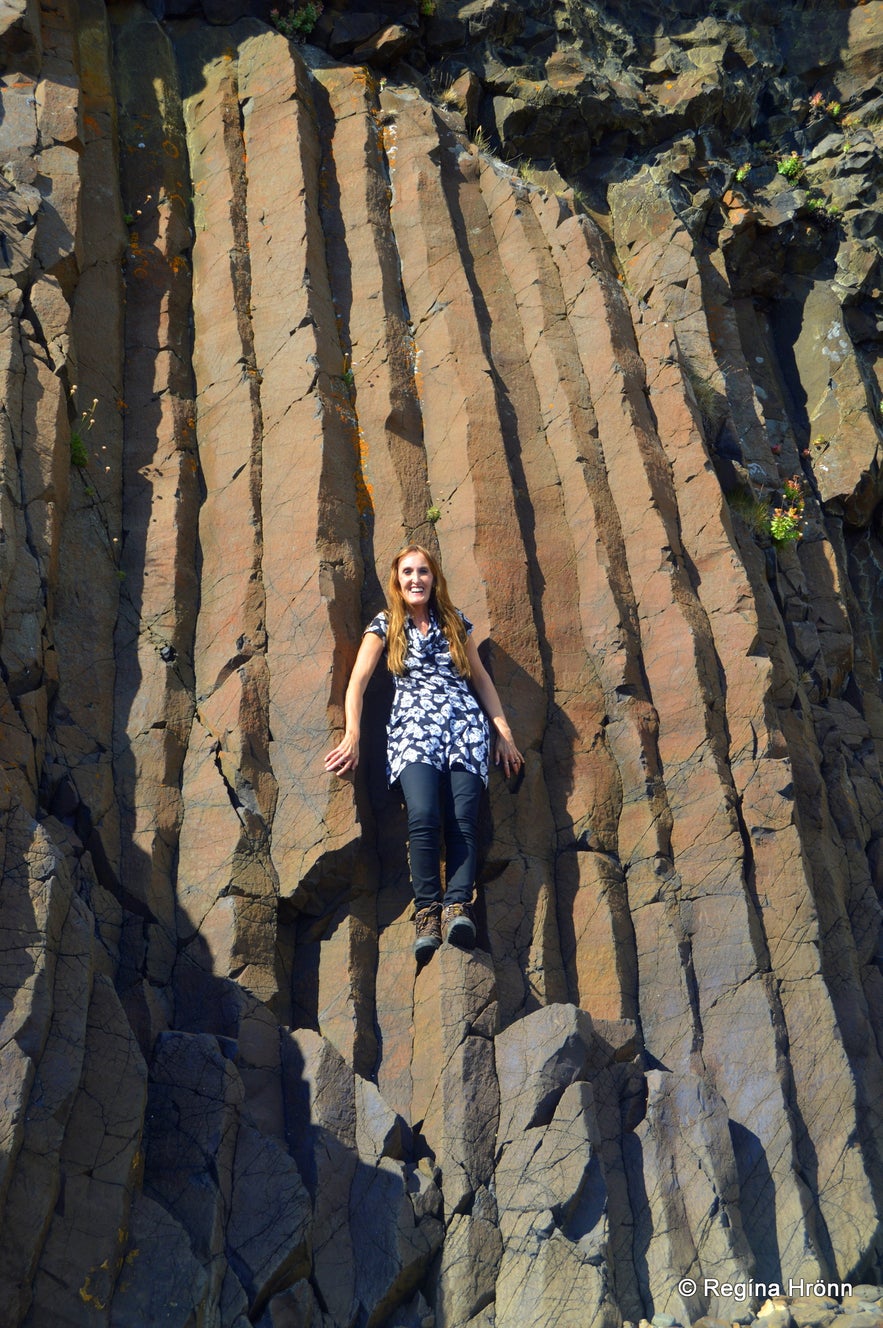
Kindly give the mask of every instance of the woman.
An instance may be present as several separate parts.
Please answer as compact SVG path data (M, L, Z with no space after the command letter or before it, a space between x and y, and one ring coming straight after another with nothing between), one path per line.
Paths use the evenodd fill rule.
M365 688L385 650L395 689L388 730L387 774L390 784L400 781L408 811L411 874L415 900L415 956L425 960L445 940L471 946L476 934L471 909L477 854L477 820L482 789L488 783L489 719L495 730L495 760L508 776L521 770L524 761L514 742L496 690L477 653L468 619L452 605L442 571L431 554L420 545L410 544L393 558L387 593L388 610L377 615L365 630L346 694L344 738L325 758L325 769L343 776L358 766L360 725ZM442 802L445 811L446 891L442 902L439 853Z

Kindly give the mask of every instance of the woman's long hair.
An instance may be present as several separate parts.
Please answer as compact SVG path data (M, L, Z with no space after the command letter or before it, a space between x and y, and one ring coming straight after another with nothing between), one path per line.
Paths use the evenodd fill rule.
M405 628L408 609L399 584L398 570L401 559L410 553L416 553L425 559L433 575L433 582L428 605L435 613L449 645L453 662L459 674L466 678L470 677L470 669L466 652L467 633L461 617L451 602L444 575L432 554L420 544L408 544L393 557L387 589L388 614L387 663L392 674L404 674L407 643Z

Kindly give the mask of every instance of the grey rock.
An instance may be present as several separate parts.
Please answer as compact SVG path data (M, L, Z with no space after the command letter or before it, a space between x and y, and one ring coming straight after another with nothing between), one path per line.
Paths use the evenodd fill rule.
M208 1277L202 1265L194 1256L186 1230L159 1204L143 1193L135 1197L130 1222L130 1244L113 1299L110 1315L110 1328L142 1328L147 1324L165 1325L169 1328L185 1328L202 1309L208 1288Z

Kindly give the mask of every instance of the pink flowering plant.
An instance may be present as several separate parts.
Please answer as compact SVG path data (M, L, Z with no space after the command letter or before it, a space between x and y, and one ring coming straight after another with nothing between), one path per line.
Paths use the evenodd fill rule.
M275 7L270 10L270 21L278 31L289 39L303 41L313 31L324 8L322 0L308 0L308 2L292 5L284 12Z
M783 546L800 539L803 533L805 502L801 480L796 476L785 481L783 488L783 504L774 509L769 520L769 531L775 544Z
M835 99L826 100L821 91L815 91L808 100L811 114L814 118L826 113L833 119L837 119L841 116L842 107L840 102Z

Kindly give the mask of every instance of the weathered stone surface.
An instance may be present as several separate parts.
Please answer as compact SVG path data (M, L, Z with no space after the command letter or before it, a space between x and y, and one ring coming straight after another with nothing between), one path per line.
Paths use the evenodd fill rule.
M204 1300L208 1284L208 1277L202 1264L194 1257L186 1231L165 1208L142 1192L137 1195L131 1211L129 1233L132 1248L127 1253L112 1303L110 1321L114 1328L139 1328L146 1323L163 1322L184 1328Z
M0 22L0 34L2 38L3 68L21 69L35 72L39 70L42 51L39 5L33 0L13 0L4 7L4 13Z
M409 1297L421 1281L444 1236L443 1224L422 1204L412 1204L411 1194L418 1191L412 1165L376 1153L369 1120L357 1125L357 1115L377 1108L372 1094L356 1093L357 1077L327 1041L304 1030L291 1036L283 1062L286 1068L287 1119L296 1136L291 1144L315 1201L312 1234L313 1278L334 1322L345 1322L355 1313L385 1317ZM359 1139L367 1141L373 1152L364 1157L358 1150Z
M313 1209L295 1163L284 1148L242 1122L237 1137L230 1206L226 1237L233 1264L247 1294L252 1315L266 1302L275 1287L303 1276L309 1271L308 1234Z
M616 1323L619 1317L611 1298L603 1254L608 1245L606 1184L592 1140L599 1138L591 1079L612 1057L611 1049L595 1035L589 1015L573 1006L551 1006L528 1017L503 1032L495 1042L502 1100L495 1183L503 1247L496 1297L498 1319L513 1324L527 1320L575 1322L579 1312L591 1323Z
M446 1231L438 1278L438 1316L453 1326L472 1322L483 1307L492 1303L504 1244L498 1221L498 1210L493 1198L486 1189L479 1189L470 1214L458 1213L452 1217Z
M752 1258L740 1219L738 1173L731 1147L726 1107L692 1075L673 1082L671 1075L655 1070L648 1075L647 1115L635 1131L641 1151L643 1176L630 1182L641 1185L647 1197L647 1212L636 1233L636 1246L642 1250L649 1285L662 1286L666 1277L655 1268L673 1270L668 1292L652 1296L659 1312L673 1314L677 1322L690 1321L698 1309L728 1320L738 1311L736 1300L715 1295L708 1299L701 1287L697 1296L687 1301L678 1290L679 1279L697 1265L709 1270L707 1276L725 1284L747 1283L751 1278Z
M747 1322L757 1303L705 1292L705 1281L839 1285L878 1265L883 1159L880 932L883 877L880 389L880 4L697 9L692 0L625 10L545 2L329 3L302 47L265 24L254 0L61 0L41 7L15 0L0 17L0 932L0 1318L12 1328L47 1322L323 1328ZM411 537L436 551L493 675L527 764L518 782L493 773L482 813L477 949L446 947L415 971L403 810L382 769L388 680L380 669L366 696L360 769L352 782L323 773L363 624L379 606L390 556ZM770 1298L759 1321L811 1328L878 1322L876 1287L847 1297ZM798 541L774 542L770 519L794 476L806 500Z
M141 1165L140 1145L148 1075L136 1041L111 983L100 973L94 977L85 1033L82 1075L59 1152L65 1202L54 1210L33 1280L32 1317L83 1324L94 1321L95 1310L107 1310L124 1257L130 1207L140 1181ZM76 1282L75 1299L69 1294Z
M145 1192L164 1207L188 1233L196 1258L208 1272L207 1296L217 1304L225 1274L224 1242L227 1217L230 1210L238 1129L238 1111L243 1099L242 1083L233 1065L225 1059L215 1039L209 1036L168 1032L159 1037L151 1073L145 1158Z
M414 1087L410 1107L412 1122L419 1122L442 1173L445 1204L447 1213L469 1207L478 1187L490 1183L494 1168L493 1141L498 1119L499 1099L493 1038L497 1015L493 977L487 958L479 950L468 953L446 944L436 957L437 962L427 966L420 975L415 995L413 1052L411 1070Z

